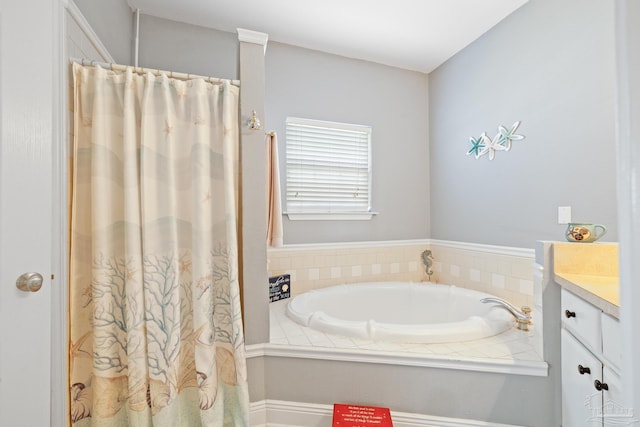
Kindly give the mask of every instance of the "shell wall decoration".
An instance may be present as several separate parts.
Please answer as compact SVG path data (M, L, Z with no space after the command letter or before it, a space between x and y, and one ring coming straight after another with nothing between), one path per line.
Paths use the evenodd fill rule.
M517 141L525 138L526 137L515 133L521 122L517 120L510 129L506 129L503 125L498 127L498 133L492 138L489 137L485 131L478 137L470 137L469 141L471 145L466 154L469 155L473 154L476 159L488 154L490 160L494 160L496 151L510 151L512 145L512 141Z

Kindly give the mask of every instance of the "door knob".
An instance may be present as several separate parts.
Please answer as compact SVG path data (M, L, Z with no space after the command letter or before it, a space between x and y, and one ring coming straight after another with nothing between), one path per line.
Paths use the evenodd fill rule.
M22 274L16 281L16 287L24 292L37 292L41 288L43 281L43 277L40 273L33 272Z
M569 310L565 310L565 315L567 318L571 318L571 317L575 318L576 317L576 313Z

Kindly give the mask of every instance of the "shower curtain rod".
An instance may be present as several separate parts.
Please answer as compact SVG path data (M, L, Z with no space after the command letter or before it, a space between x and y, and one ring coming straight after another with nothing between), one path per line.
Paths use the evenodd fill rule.
M115 71L124 71L130 67L136 74L142 74L151 73L155 75L165 74L169 77L182 80L201 79L211 83L220 83L227 81L231 84L240 87L240 80L233 80L182 73L138 67L128 66L91 60L76 58L70 58L71 62L74 62L84 66L98 66Z

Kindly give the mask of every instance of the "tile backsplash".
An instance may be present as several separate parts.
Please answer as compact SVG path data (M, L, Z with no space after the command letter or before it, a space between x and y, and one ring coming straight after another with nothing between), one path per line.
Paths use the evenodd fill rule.
M507 300L516 306L527 305L532 306L534 293L533 270L534 254L533 250L431 240L400 241L323 245L292 245L268 251L268 276L291 274L292 296L311 290L338 284L379 281L428 281L420 253L431 248L434 260L432 281L486 292Z
M426 279L424 267L420 261L420 254L428 247L423 243L412 241L408 242L390 242L366 244L306 245L300 245L268 250L268 268L269 276L287 273L291 275L293 295L315 289L343 283L379 281L420 281Z
M432 241L430 246L434 257L434 276L438 282L455 285L488 293L506 300L517 306L527 305L532 307L534 298L534 282L533 277L534 251L526 249L467 244L454 242Z

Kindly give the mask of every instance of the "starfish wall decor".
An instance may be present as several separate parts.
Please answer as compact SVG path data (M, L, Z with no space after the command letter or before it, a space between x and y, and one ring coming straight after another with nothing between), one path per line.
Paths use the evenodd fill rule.
M520 124L520 120L513 124L511 128L507 129L503 126L498 126L498 133L492 138L489 137L485 131L478 138L471 137L469 141L471 145L466 154L468 155L473 154L476 159L488 154L490 160L494 160L496 151L509 151L512 145L512 141L522 140L526 137L515 133Z

